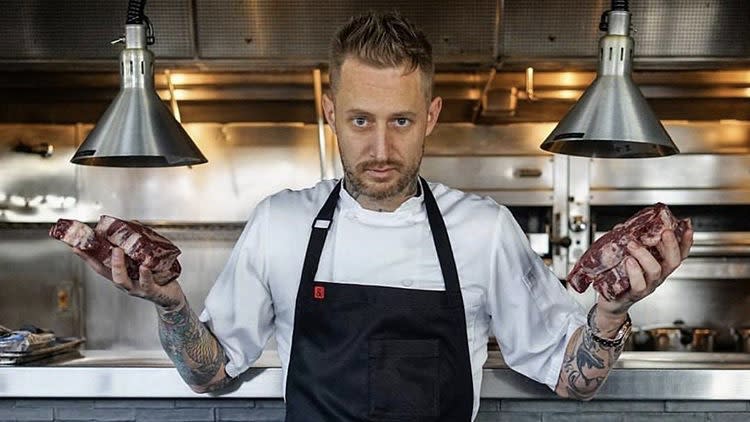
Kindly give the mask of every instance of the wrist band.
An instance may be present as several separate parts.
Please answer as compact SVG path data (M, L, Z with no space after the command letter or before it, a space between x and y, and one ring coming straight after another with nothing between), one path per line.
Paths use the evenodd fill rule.
M629 329L632 323L629 314L626 314L626 319L618 330L617 335L615 339L608 339L600 337L595 334L595 330L593 326L593 316L596 305L594 305L589 312L587 318L587 327L592 339L597 343L607 348L620 346L627 337L629 333Z

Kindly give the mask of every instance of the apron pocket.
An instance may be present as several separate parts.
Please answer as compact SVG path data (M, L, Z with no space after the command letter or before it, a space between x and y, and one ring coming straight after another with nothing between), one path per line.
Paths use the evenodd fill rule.
M400 339L370 339L369 344L369 401L370 417L434 417L439 415L439 341L435 339L406 340Z

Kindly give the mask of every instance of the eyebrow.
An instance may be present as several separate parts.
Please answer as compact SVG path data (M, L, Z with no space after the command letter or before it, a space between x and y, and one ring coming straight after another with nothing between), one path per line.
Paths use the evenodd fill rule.
M350 109L345 111L346 116L347 115L360 115L373 116L373 114L367 111L360 109L355 109L357 108L353 109Z
M414 119L417 115L416 113L409 111L400 111L402 112L397 112L392 114L392 116L397 117L404 117Z
M355 115L374 116L374 114L365 110L354 108L356 109L351 109L344 111L347 116ZM390 115L391 118L396 117L402 117L414 119L417 115L416 113L409 111L398 111Z

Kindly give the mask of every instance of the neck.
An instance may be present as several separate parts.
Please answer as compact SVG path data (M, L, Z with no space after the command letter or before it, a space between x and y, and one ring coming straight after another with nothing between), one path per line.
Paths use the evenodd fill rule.
M344 177L343 187L349 194L353 198L364 208L369 210L381 212L393 212L402 204L407 200L413 197L417 194L418 190L419 179L415 178L403 191L389 197L380 199L368 196L357 190L347 177Z

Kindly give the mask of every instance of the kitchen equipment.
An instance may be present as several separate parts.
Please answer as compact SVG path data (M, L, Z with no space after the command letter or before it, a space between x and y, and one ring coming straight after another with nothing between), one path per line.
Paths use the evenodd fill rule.
M598 28L608 33L599 40L599 64L596 78L577 102L542 143L541 148L554 153L591 157L614 158L639 158L665 156L680 153L631 77L634 48L634 42L630 34L631 18L627 0L612 0L611 9L603 14Z
M28 364L40 365L65 360L82 357L78 351L79 346L85 342L85 339L73 337L56 338L52 343L44 346L21 352L10 352L0 351L0 366L10 366Z
M714 341L716 333L714 329L703 327L688 327L682 321L678 320L671 326L664 326L647 330L653 339L654 351L684 351L707 352L712 352L714 347Z
M154 55L146 46L154 43L153 29L143 11L146 0L129 0L128 17L125 27L125 36L112 43L125 42L125 48L120 55L120 92L70 161L75 164L116 167L159 167L186 166L207 163L206 159L190 137L156 93L154 83Z
M750 327L741 327L736 330L738 338L739 344L739 352L750 353Z

